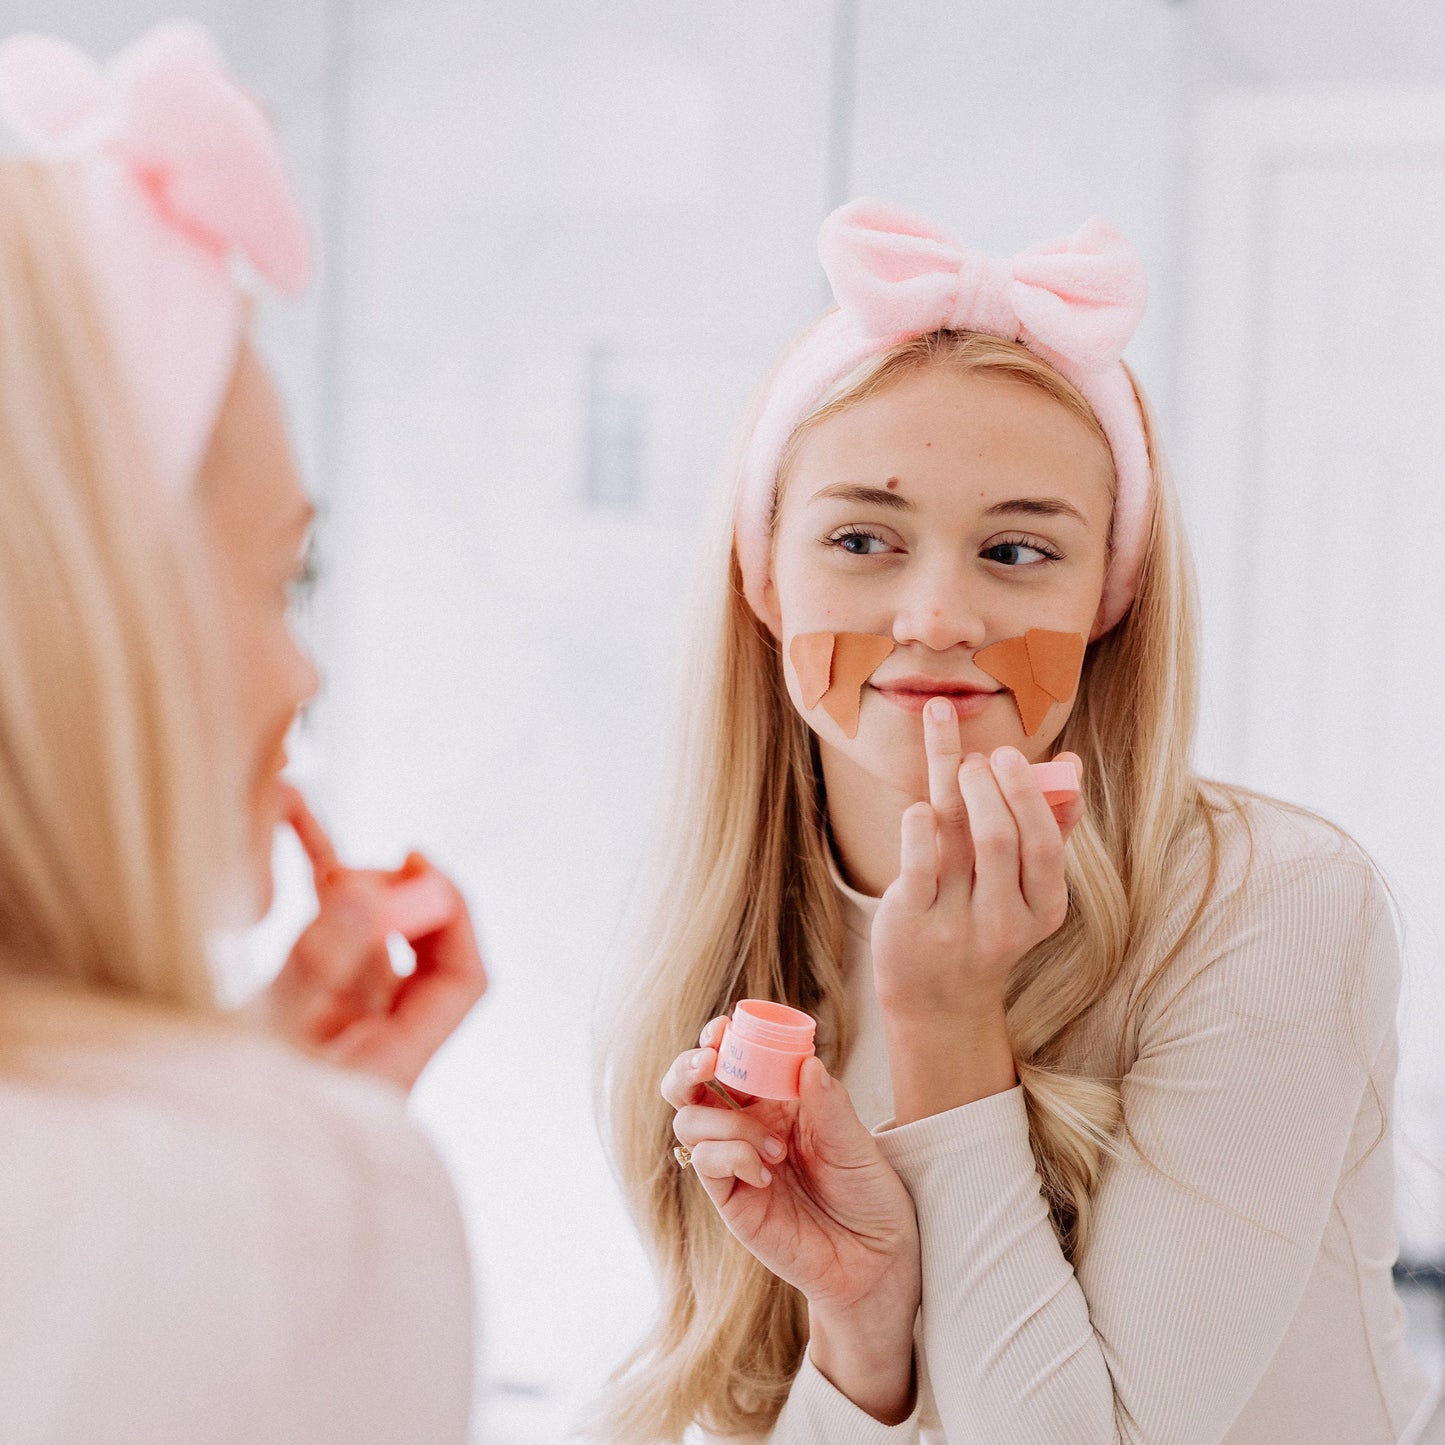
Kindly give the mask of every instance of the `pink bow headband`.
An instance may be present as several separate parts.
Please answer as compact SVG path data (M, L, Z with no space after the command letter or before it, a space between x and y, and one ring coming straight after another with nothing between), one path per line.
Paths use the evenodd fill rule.
M1100 611L1100 632L1118 623L1133 601L1148 537L1153 484L1143 418L1121 355L1143 312L1147 286L1137 254L1108 222L1095 217L1067 240L1039 245L1003 262L965 249L927 222L885 202L859 198L831 214L820 229L818 250L839 308L825 315L784 356L772 377L744 455L735 524L736 547L747 600L763 617L778 469L793 431L834 385L865 362L910 339L939 329L977 331L1022 343L1061 373L1086 398L1111 446L1116 482L1111 554Z
M77 167L85 210L79 237L93 273L104 320L163 480L175 491L186 487L197 473L231 379L246 321L246 297L232 264L240 256L277 289L290 294L304 286L309 269L307 232L286 178L274 132L257 105L232 79L209 32L190 22L160 24L102 68L70 44L42 36L16 36L0 44L0 104L11 127L43 158Z

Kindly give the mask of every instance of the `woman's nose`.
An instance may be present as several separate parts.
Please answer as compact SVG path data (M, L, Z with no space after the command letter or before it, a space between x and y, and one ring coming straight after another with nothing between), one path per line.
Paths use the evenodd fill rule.
M894 639L899 645L915 642L935 651L942 651L961 644L974 649L983 645L986 629L977 602L976 591L957 566L939 566L918 572L908 583L895 614Z
M297 712L315 699L320 687L320 676L319 671L309 651L299 645L295 645L291 673L292 694Z

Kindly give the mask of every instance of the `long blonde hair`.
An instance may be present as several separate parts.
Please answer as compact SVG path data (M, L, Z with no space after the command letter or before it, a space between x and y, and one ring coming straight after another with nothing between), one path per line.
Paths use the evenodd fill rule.
M835 1072L847 1056L852 1034L842 971L843 921L826 862L825 803L812 735L787 698L776 641L745 603L731 543L731 498L723 499L684 669L684 711L633 970L606 1037L605 1087L616 1168L660 1277L663 1306L653 1331L618 1372L597 1427L609 1442L675 1442L694 1421L721 1435L765 1431L780 1410L807 1344L806 1302L733 1240L710 1201L670 1156L672 1114L657 1085L671 1059L741 995L783 1000L820 1017L820 1054ZM1008 1024L1028 1109L1031 1141L1056 1231L1070 1258L1087 1244L1092 1194L1121 1117L1117 1082L1068 1075L1056 1067L1068 1032L1119 975L1130 946L1165 910L1172 843L1209 810L1190 770L1197 674L1193 580L1176 504L1141 396L1157 485L1148 551L1134 604L1122 622L1090 646L1074 710L1057 744L1082 756L1089 808L1068 849L1069 914L1063 928L1020 961L1009 984ZM840 382L793 437L921 367L944 366L1037 386L1099 431L1078 390L1024 347L975 333L940 332L895 347Z
M162 496L134 422L124 383L113 362L76 239L73 178L60 167L0 159L0 659L0 984L29 979L155 1005L205 1011L214 1007L204 936L229 847L222 832L232 755L225 701L207 642L212 615L195 523L179 500ZM0 1003L0 1021L9 1030L22 1026L26 991L9 988Z

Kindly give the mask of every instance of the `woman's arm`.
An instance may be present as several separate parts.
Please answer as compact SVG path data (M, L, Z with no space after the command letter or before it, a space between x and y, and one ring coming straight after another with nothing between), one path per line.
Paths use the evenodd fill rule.
M920 1431L916 1398L905 1418L892 1426L869 1413L836 1386L817 1362L816 1337L807 1352L778 1420L766 1438L766 1445L919 1445Z
M1342 846L1331 856L1260 865L1236 897L1222 899L1170 971L1183 982L1142 1021L1138 1058L1121 1088L1129 1131L1096 1197L1092 1237L1076 1274L1064 1257L1040 1195L1021 1089L1002 1092L882 1134L879 1141L916 1201L923 1263L922 1345L947 1437L974 1445L1066 1440L1073 1444L1218 1442L1252 1394L1287 1331L1311 1274L1375 1059L1392 1025L1398 974L1397 944L1384 893L1361 857Z
M900 874L881 900L873 926L873 971L887 1041L896 1123L908 1123L1002 1093L1018 1084L1004 1007L1011 971L1028 950L1060 929L1069 910L1064 848L1085 807L1079 795L1049 806L1024 756L1013 748L998 749L992 761L979 754L962 756L960 726L951 703L935 698L925 707L923 721L930 801L908 807L901 820Z
M853 1109L847 1090L816 1058L804 1064L797 1102L757 1099L736 1110L721 1106L707 1087L714 1073L721 1020L715 1020L702 1032L702 1047L679 1055L662 1082L662 1093L678 1111L673 1130L690 1153L690 1165L729 1229L769 1270L799 1290L809 1302L810 1344L784 1409L768 1439L775 1445L912 1445L918 1435L912 1340L919 1302L919 1261L916 1222L908 1194Z

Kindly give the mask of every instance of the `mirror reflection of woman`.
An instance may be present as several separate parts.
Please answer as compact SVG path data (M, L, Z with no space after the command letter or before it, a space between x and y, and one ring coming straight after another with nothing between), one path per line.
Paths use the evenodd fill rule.
M480 993L486 978L458 892L419 854L398 871L346 869L282 775L285 737L318 680L288 626L314 512L294 466L275 390L249 339L250 298L233 279L238 258L281 290L305 282L306 240L269 126L197 26L161 26L103 68L63 43L28 36L0 46L5 108L33 154L0 160L0 948L0 1433L16 1445L254 1445L466 1440L472 1365L471 1279L460 1210L440 1159L404 1116L405 1092ZM207 964L208 933L252 919L270 904L272 836L285 816L305 834L322 907L267 995L243 1017L222 1012ZM386 956L396 886L426 878L446 917L416 940L416 971L400 980Z
M1340 831L1300 809L1197 778L1190 765L1196 706L1195 608L1186 540L1145 402L1119 357L1144 305L1138 260L1106 223L1002 263L977 255L893 206L857 201L828 220L819 243L839 305L792 345L763 385L716 532L684 670L689 685L671 794L661 813L652 898L623 1006L607 1035L610 1118L622 1180L661 1279L659 1320L614 1380L599 1431L609 1441L677 1441L686 1430L812 1445L1163 1442L1357 1445L1402 1439L1426 1393L1394 1291L1390 1125L1399 965L1391 908L1373 866ZM740 997L775 998L819 1018L819 1057L803 1066L798 1101L721 1100L711 1091L723 1018ZM1088 641L1076 695L1026 732L1018 699L977 661L982 650L1038 628ZM792 639L814 633L871 633L894 645L862 690L856 736L803 696ZM1049 804L1027 765L1068 754L1081 764L1083 798Z

